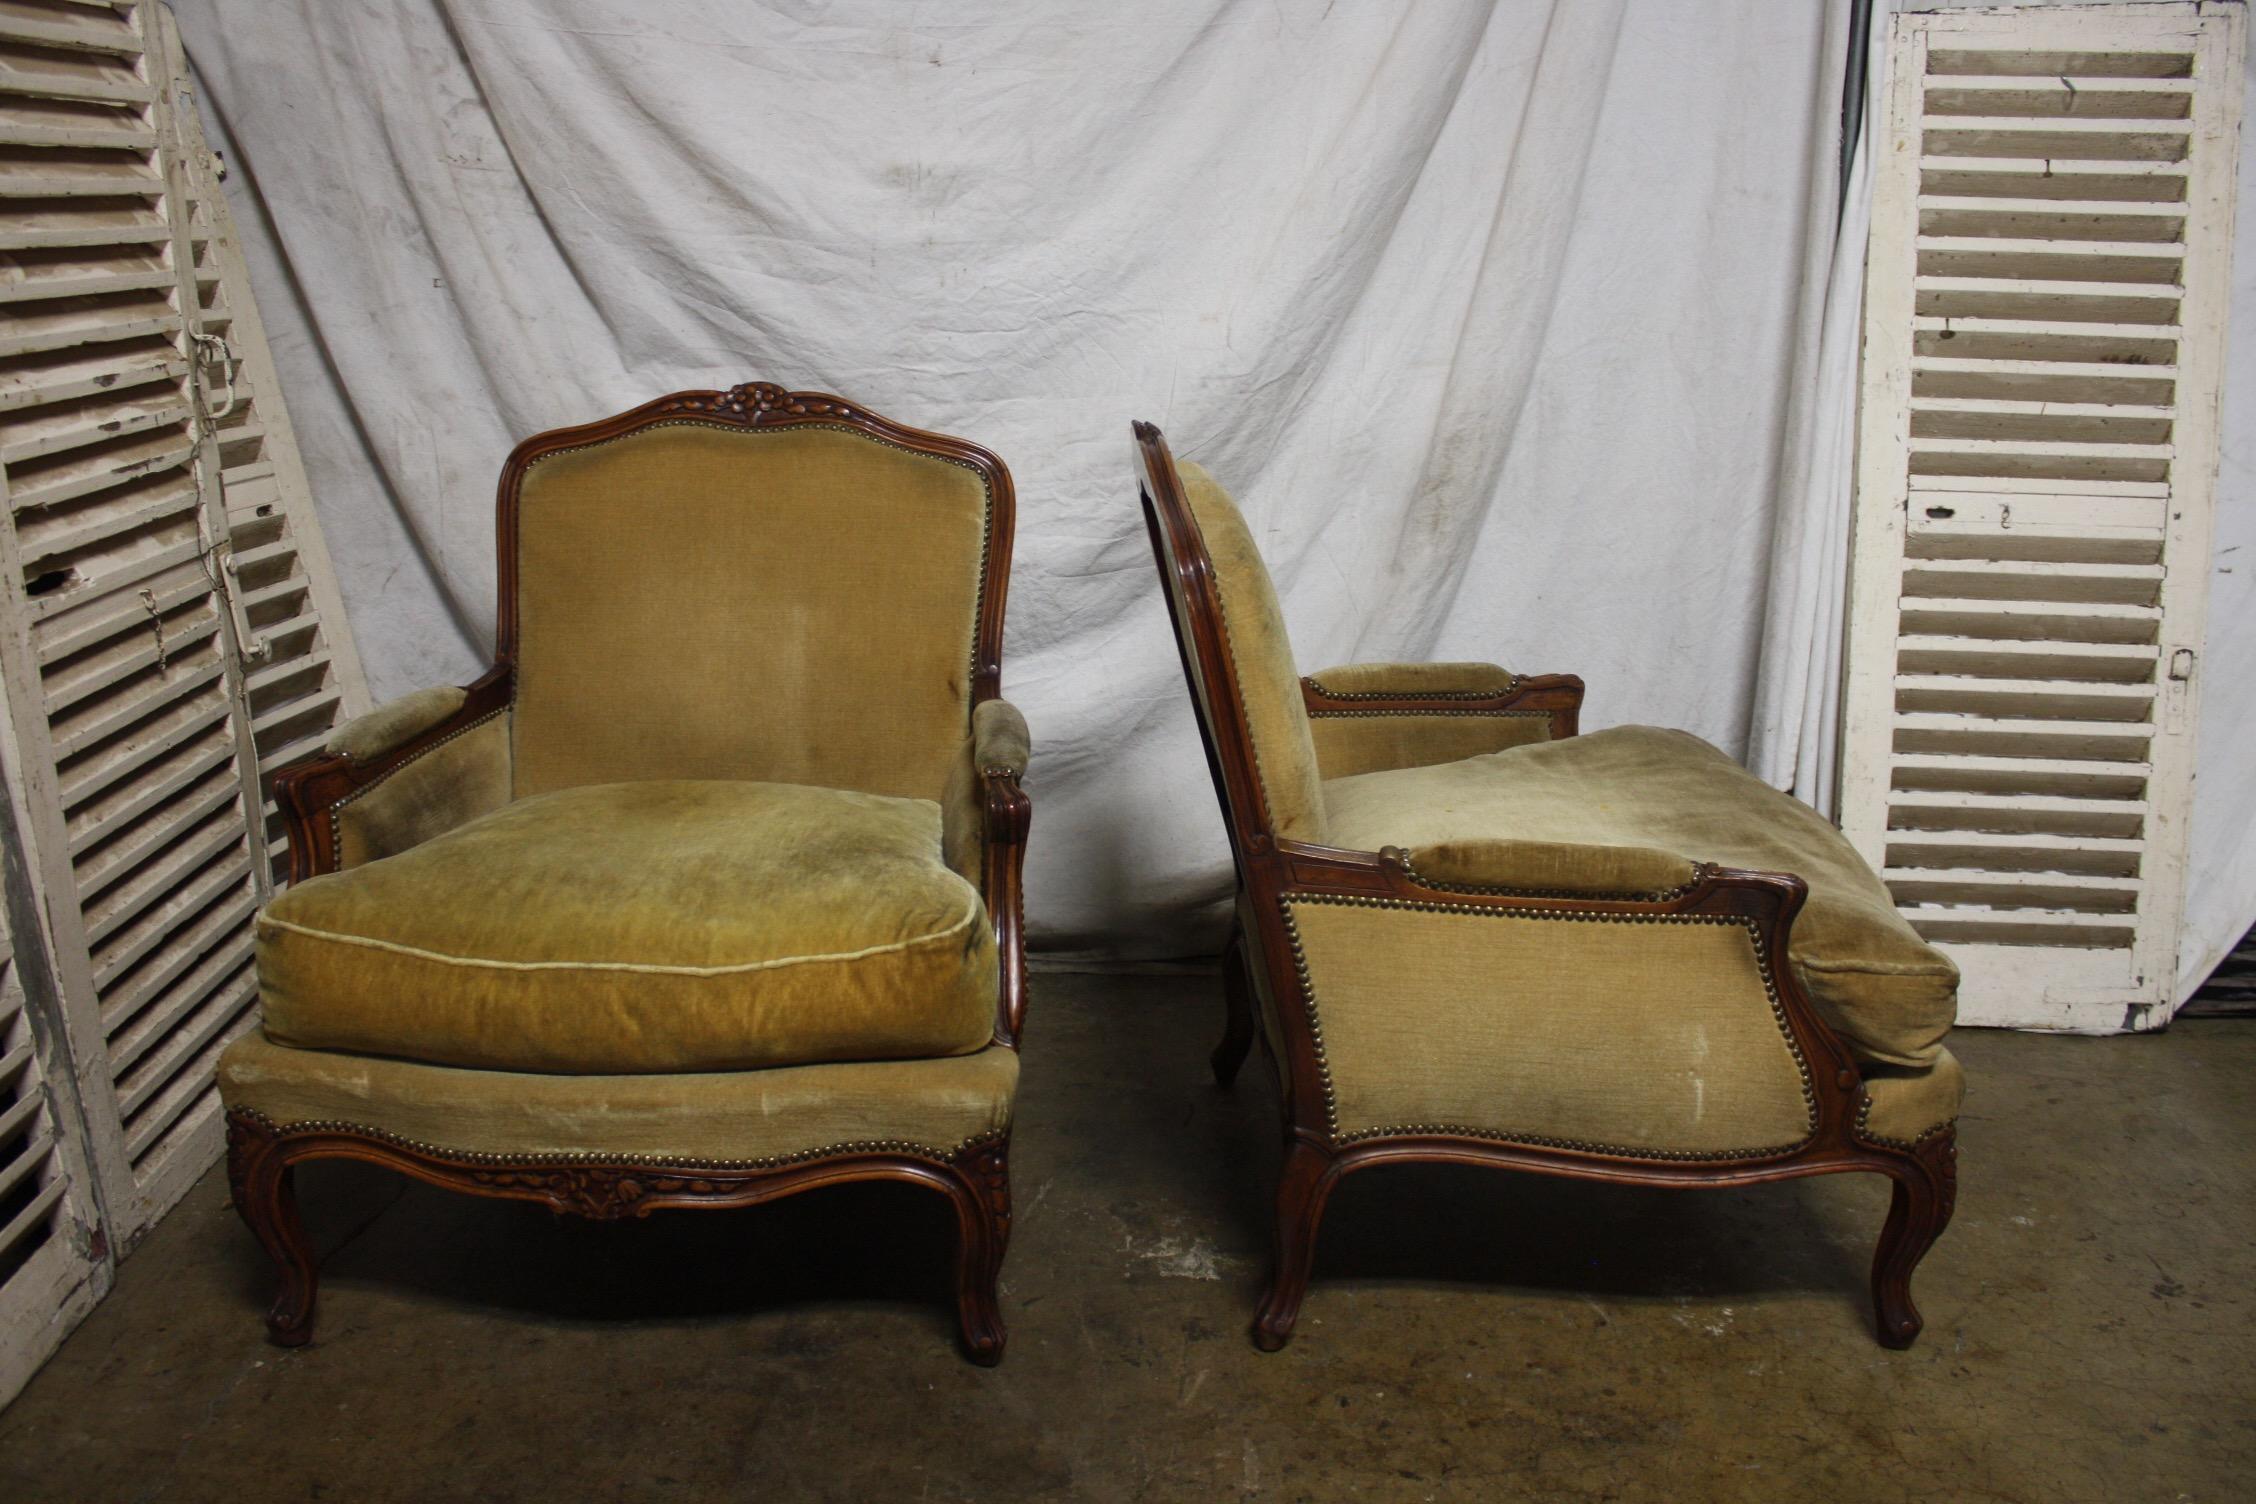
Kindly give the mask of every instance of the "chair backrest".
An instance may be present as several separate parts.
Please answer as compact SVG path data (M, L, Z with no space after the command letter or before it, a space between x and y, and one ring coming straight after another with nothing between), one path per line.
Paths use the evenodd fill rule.
M811 784L938 800L967 737L972 704L996 695L1013 516L1011 478L995 455L964 441L907 429L834 397L757 383L721 392L682 392L598 423L538 435L517 447L503 473L499 501L499 658L514 665L513 792L517 797L586 784L659 779L736 779Z
M1142 501L1214 779L1240 860L1255 836L1323 842L1323 805L1315 751L1302 687L1273 585L1245 519L1226 492L1197 465L1176 462L1158 428L1141 422L1135 425L1143 483Z

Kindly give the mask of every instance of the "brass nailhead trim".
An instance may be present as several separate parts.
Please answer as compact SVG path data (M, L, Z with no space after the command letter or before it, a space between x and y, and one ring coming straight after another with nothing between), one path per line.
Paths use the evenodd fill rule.
M1784 1157L1806 1145L1808 1138L1767 1149L1716 1151L1689 1151L1634 1148L1447 1124L1409 1124L1366 1129L1336 1137L1336 1143L1347 1144L1400 1136L1462 1137L1521 1146L1569 1150L1668 1162L1717 1163Z
M1539 1147L1562 1148L1629 1158L1691 1162L1719 1162L1776 1157L1808 1143L1808 1137L1791 1145L1723 1151L1662 1150L1504 1133L1500 1131L1436 1125L1386 1125L1340 1134L1336 1091L1324 1044L1316 999L1304 946L1292 913L1293 903L1405 910L1497 918L1516 918L1608 923L1736 925L1748 931L1771 1011L1797 1067L1810 1134L1817 1132L1818 1114L1810 1066L1791 1030L1775 982L1772 961L1756 921L1739 915L1625 914L1572 910L1499 910L1464 905L1324 894L1298 894L1280 898L1280 907L1308 1017L1325 1098L1327 1134L1338 1144L1395 1136L1443 1133Z
M1349 710L1325 708L1310 709L1306 713L1313 719L1385 718L1520 718L1549 721L1552 715L1550 711L1510 709L1480 710L1440 707L1428 709L1353 709Z
M779 1168L839 1155L877 1153L898 1153L948 1164L1008 1139L1008 1129L974 1136L945 1151L907 1140L870 1140L842 1142L780 1156L737 1160L668 1155L637 1155L584 1152L532 1152L508 1154L463 1150L416 1140L368 1125L344 1120L302 1120L280 1125L258 1109L235 1109L282 1138L341 1132L368 1137L427 1157L464 1165L513 1168L534 1168L555 1165L725 1171Z
M980 481L984 500L982 536L972 625L971 680L976 683L980 667L978 652L992 558L994 495L989 477L980 467L967 459L914 448L848 423L793 423L781 425L761 425L695 418L674 418L646 424L608 438L544 452L527 465L527 470L551 458L603 447L661 427L694 426L735 434L776 435L811 430L834 431L894 449L920 459L934 460L968 470ZM777 411L773 406L763 406L759 411Z
M1873 1103L1868 1085L1862 1091L1860 1104L1852 1129L1853 1134L1858 1140L1869 1144L1911 1151L1935 1137L1955 1131L1956 1116L1923 1130L1916 1138L1906 1140L1868 1132L1868 1125Z
M1512 674L1501 688L1465 690L1385 690L1342 692L1328 689L1313 675L1303 681L1325 697L1344 701L1406 699L1448 700L1452 701L1492 699L1514 693L1523 681L1524 675ZM1398 711L1394 712L1327 712L1339 714L1417 714L1434 712ZM1524 712L1490 712L1549 716L1549 712ZM1477 714L1482 712L1454 711L1438 713Z
M444 736L370 782L352 790L329 808L333 855L342 861L342 814L346 806L377 790L399 773L452 742L505 714L512 708L513 702L505 704Z
M1670 889L1647 893L1523 888L1467 884L1452 884L1431 879L1419 873L1409 860L1409 853L1405 851L1403 865L1404 872L1421 886L1437 891L1469 894L1597 901L1666 902L1685 896L1706 880L1713 868L1709 863L1693 863L1693 877L1685 883Z

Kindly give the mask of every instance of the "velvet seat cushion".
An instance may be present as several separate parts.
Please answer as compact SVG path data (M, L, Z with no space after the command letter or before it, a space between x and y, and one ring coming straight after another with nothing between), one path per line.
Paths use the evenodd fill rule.
M1369 773L1325 782L1326 841L1350 849L1415 848L1470 841L1500 840L1661 849L1698 862L1795 873L1806 881L1810 894L1790 933L1790 960L1818 1012L1869 1062L1910 1067L1933 1066L1955 1016L1956 966L1921 939L1895 908L1885 887L1837 830L1804 804L1768 787L1712 746L1684 732L1632 725L1427 767Z
M706 780L587 785L520 800L397 855L296 884L260 915L258 963L268 1037L278 1044L494 1070L591 1074L701 1071L958 1055L982 1049L992 1037L999 974L991 927L976 889L942 861L940 809L934 802L791 784Z

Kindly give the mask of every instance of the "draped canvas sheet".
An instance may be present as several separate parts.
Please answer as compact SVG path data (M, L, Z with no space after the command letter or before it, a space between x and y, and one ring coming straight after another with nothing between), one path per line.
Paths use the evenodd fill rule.
M1126 423L1146 416L1239 493L1273 563L1304 669L1363 657L1476 657L1589 679L1588 727L1638 720L1682 726L1793 774L1804 700L1756 708L1760 660L1807 633L1793 601L1825 589L1803 522L1819 378L1833 242L1844 8L1792 2L1151 0L1132 6L883 3L733 5L537 0L180 0L184 34L236 169L230 185L375 693L466 678L488 652L493 604L492 477L515 439L677 389L761 378L837 391L904 421L979 439L1012 465L1022 499L1004 685L1036 727L1029 917L1038 947L1157 957L1214 948L1228 863L1135 503Z

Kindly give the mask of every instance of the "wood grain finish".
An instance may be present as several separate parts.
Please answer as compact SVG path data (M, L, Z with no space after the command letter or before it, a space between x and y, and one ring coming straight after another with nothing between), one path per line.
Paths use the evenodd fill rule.
M315 1160L347 1160L376 1165L441 1188L484 1197L536 1202L557 1212L601 1221L646 1217L661 1208L742 1208L812 1189L858 1181L886 1180L923 1187L946 1197L955 1213L955 1279L959 1329L968 1356L985 1366L999 1362L1006 1342L995 1287L1011 1224L1007 1136L969 1146L951 1155L848 1149L786 1163L748 1166L636 1163L457 1155L341 1125L299 1125L281 1130L257 1114L238 1110L228 1113L229 1175L234 1205L281 1272L278 1293L266 1319L272 1341L289 1348L310 1342L318 1285L317 1260L296 1205L294 1167Z
M468 1194L543 1202L561 1213L607 1219L674 1207L734 1207L855 1180L903 1180L947 1195L956 1211L958 1316L967 1355L983 1365L999 1362L1005 1342L995 1286L1011 1223L1007 1138L986 1143L957 1157L856 1149L786 1164L684 1170L678 1167L470 1157L390 1139L375 1128L331 1124L275 1126L246 1113L229 1114L229 1165L236 1206L277 1265L282 1286L267 1324L275 1342L297 1346L310 1338L317 1273L296 1210L292 1169L322 1158L378 1163L429 1183ZM1016 504L1012 480L1001 460L978 444L906 427L836 396L752 382L721 391L678 392L598 422L538 434L517 446L502 470L497 504L498 620L496 659L452 716L368 761L318 753L277 773L273 787L289 833L291 882L338 870L335 809L343 800L511 705L518 641L517 545L520 485L527 467L542 456L689 418L756 429L811 425L855 430L894 446L968 465L986 482L989 515L972 664L972 707L997 697ZM979 886L995 932L1000 970L994 1040L1014 1049L1023 1031L1027 997L1021 876L1032 803L1011 768L981 768L979 775L986 825Z
M1453 1163L1658 1187L1735 1186L1847 1171L1887 1174L1896 1187L1871 1274L1880 1342L1906 1347L1922 1327L1910 1293L1911 1273L1949 1221L1955 1198L1955 1135L1947 1128L1911 1146L1870 1139L1859 1130L1866 1099L1859 1067L1847 1046L1817 1015L1786 958L1792 924L1808 893L1798 875L1701 866L1689 886L1648 900L1594 899L1425 886L1398 851L1354 851L1279 838L1264 807L1211 562L1159 429L1140 422L1134 428L1145 515L1209 763L1256 936L1233 935L1224 970L1230 1017L1213 1062L1218 1080L1229 1083L1257 1035L1252 965L1263 965L1279 1047L1285 1157L1276 1197L1273 1274L1252 1331L1257 1346L1273 1351L1289 1340L1309 1281L1318 1227L1332 1188L1346 1175L1394 1163ZM1442 904L1461 909L1601 915L1630 922L1657 915L1723 915L1749 926L1787 1043L1801 1062L1813 1128L1802 1142L1780 1151L1737 1157L1666 1157L1479 1137L1412 1126L1340 1137L1333 1128L1327 1068L1283 909L1287 898ZM1556 736L1575 734L1581 681L1557 676L1518 680L1491 708L1548 709ZM1303 682L1311 710L1332 699Z

